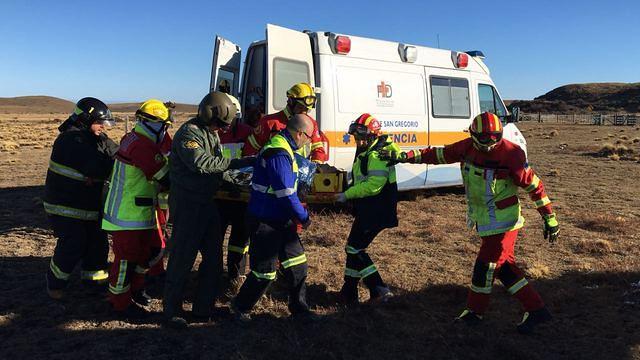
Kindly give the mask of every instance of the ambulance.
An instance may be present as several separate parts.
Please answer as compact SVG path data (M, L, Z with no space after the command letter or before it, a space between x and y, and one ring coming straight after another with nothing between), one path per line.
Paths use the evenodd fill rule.
M483 61L484 55L479 51L453 51L329 32L297 31L270 24L266 26L266 40L252 42L248 49L241 75L241 50L239 46L219 36L215 38L210 90L218 90L222 84L240 100L243 112L250 107L260 107L267 115L279 111L286 106L286 92L294 83L307 82L313 86L317 94L317 105L309 114L316 119L328 142L325 146L329 154L328 164L348 172L351 168L355 152L355 142L346 132L351 122L363 113L370 113L381 122L383 132L391 135L396 143L404 150L443 146L468 137L468 127L475 116L485 111L493 112L504 121L504 138L521 146L526 154L526 141L513 122L490 76L490 71ZM443 165L400 165L396 166L399 190L408 190L460 185L462 181L459 164Z

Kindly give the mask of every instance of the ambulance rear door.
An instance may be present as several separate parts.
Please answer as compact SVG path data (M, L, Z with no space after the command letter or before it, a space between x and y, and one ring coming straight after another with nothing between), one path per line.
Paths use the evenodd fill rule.
M267 66L266 107L267 113L273 113L282 110L286 105L286 91L296 83L305 82L315 88L312 47L309 35L304 33L270 24L267 24L266 34L267 44ZM308 114L315 118L315 108Z
M241 50L239 46L217 35L216 35L214 47L210 86L210 91L224 91L238 98L239 92L239 84L241 57Z
M425 76L428 82L429 110L429 147L439 147L453 143L468 137L468 128L472 115L472 83L469 78L469 72L465 71L432 67L425 67ZM461 185L462 181L459 163L447 165L428 165L426 187L438 187Z

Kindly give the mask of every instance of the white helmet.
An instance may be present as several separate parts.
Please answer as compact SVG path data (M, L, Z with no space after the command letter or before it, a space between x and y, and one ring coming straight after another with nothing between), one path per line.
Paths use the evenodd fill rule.
M236 107L237 109L237 111L235 115L235 119L239 119L242 117L241 110L241 106L239 100L235 97L229 94L224 93L230 98L230 99Z

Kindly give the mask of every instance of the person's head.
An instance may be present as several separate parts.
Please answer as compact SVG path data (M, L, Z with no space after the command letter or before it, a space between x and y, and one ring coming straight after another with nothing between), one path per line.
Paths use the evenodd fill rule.
M71 118L79 127L87 130L97 136L101 135L105 131L107 127L113 126L115 121L107 105L98 99L91 97L85 97L77 102L73 113L72 113Z
M355 121L350 124L348 132L350 135L354 136L355 141L358 148L367 148L380 134L381 125L379 121L371 115L366 112L358 117Z
M298 148L301 148L307 144L310 143L313 135L314 127L311 119L308 115L304 114L296 114L290 118L287 124L287 129L291 135Z
M246 124L247 124L252 127L256 127L257 126L259 121L264 115L264 106L257 105L250 105L252 106L247 106L246 111L245 120Z
M225 79L224 79L222 80L221 80L218 86L218 91L223 92L227 94L230 94L231 90L231 86L229 81Z
M488 112L484 112L474 118L469 128L474 147L483 152L490 152L502 140L503 130L499 117L492 113Z
M287 92L287 105L293 114L305 114L309 111L315 107L316 101L316 96L314 91L312 87L307 83L298 83L291 87Z
M216 91L205 95L199 104L197 118L200 123L208 127L213 131L217 131L219 130L223 132L229 131L231 127L233 120L238 112L238 109L231 99L228 94Z
M142 104L135 114L136 120L152 134L156 136L156 141L161 141L171 123L171 119L172 119L169 108L162 101L155 99L149 99Z

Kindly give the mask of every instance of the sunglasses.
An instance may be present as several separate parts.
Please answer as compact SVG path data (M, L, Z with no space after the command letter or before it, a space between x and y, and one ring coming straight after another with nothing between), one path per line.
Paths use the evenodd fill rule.
M312 140L312 135L308 135L305 131L299 131L302 133L308 138L306 139Z
M294 100L298 102L307 107L313 108L314 106L315 108L316 101L316 97L314 96L305 96L307 97L294 98Z
M474 134L474 136L479 143L482 144L494 144L500 141L502 137L502 133L484 133L482 134Z

